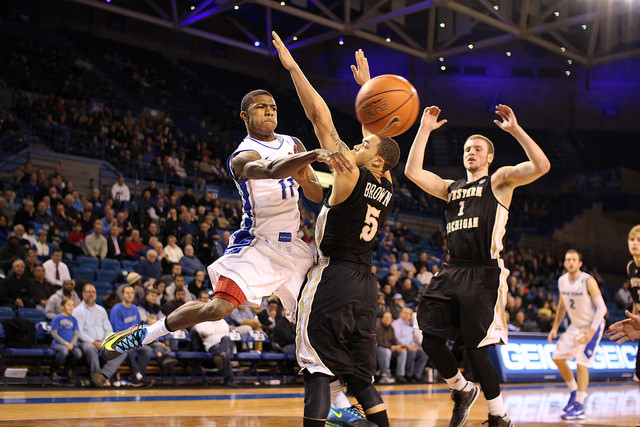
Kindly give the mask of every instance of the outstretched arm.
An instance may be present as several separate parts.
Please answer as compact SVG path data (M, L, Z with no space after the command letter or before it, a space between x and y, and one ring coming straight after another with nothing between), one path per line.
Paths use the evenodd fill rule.
M239 180L252 179L281 179L296 175L299 171L315 161L323 162L329 165L331 169L339 173L346 173L352 170L351 163L347 160L343 154L333 151L322 149L315 149L315 150L298 153L273 160L262 159L256 151L243 151L234 156L231 162L235 177Z
M323 198L323 190L315 172L311 165L307 165L294 174L292 174L292 178L296 180L302 189L305 195L308 199L318 203L322 202ZM295 151L296 153L301 152L305 152L307 151L301 141L296 138L293 139L296 141Z
M448 191L448 187L452 181L443 179L439 176L429 171L423 169L423 165L424 155L428 139L432 130L437 129L447 122L447 119L438 121L438 118L441 111L437 106L432 106L425 108L422 116L420 126L410 150L405 168L405 175L412 181L429 194L447 201Z
M334 150L345 153L347 157L355 163L354 157L347 146L341 140L334 126L329 108L323 99L313 87L308 80L276 32L272 32L274 46L277 50L282 64L289 71L306 115L313 125L315 133L319 141L321 147L325 149Z
M501 104L496 107L496 113L502 118L502 122L498 120L494 120L495 124L505 131L511 134L520 144L523 148L529 160L514 166L503 167L497 170L493 178L497 185L507 185L512 188L530 183L547 173L550 169L550 162L542 150L528 134L519 125L512 109L505 105Z

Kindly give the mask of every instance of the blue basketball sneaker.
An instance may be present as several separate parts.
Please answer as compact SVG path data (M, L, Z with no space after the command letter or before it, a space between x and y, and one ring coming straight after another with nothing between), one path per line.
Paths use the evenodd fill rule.
M578 402L574 402L573 406L567 411L560 417L565 420L581 420L585 419L585 414L584 405Z
M123 331L109 334L102 342L100 350L101 356L107 361L114 359L124 353L142 347L142 343L147 333L146 327L142 322L139 324L131 327Z
M329 425L338 427L347 426L370 427L377 427L377 424L371 422L364 418L354 406L347 408L339 408L335 405L332 404L326 421Z
M576 399L576 395L577 391L572 391L569 398L568 402L563 409L563 412L567 412L574 404Z

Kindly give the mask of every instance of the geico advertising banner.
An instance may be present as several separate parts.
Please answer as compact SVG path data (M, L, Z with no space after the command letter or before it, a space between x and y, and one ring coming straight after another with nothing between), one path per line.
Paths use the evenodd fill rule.
M509 344L500 346L490 347L490 355L499 372L501 382L554 381L562 379L552 358L555 345L547 343L547 334L529 333L525 334L509 334ZM617 379L632 378L635 368L638 343L629 342L619 345L610 341L604 336L597 348L593 365L590 369L590 378L595 379ZM576 361L569 361L568 365L572 370L576 369Z

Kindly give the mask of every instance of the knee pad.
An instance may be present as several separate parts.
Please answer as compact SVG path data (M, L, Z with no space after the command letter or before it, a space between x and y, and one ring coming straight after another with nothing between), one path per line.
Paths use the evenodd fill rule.
M446 347L446 341L441 337L433 335L427 334L423 332L422 348L428 355L430 351L431 352L436 351L444 346Z
M304 401L305 405L304 410L304 417L307 418L323 420L327 418L331 405L331 400L330 383L331 377L323 374L312 374L305 370L304 375L305 396Z
M383 404L383 401L377 390L375 388L371 383L366 384L362 381L356 381L356 384L349 384L350 389L352 393L356 398L359 403L362 407L365 412L370 408L372 408L378 405Z

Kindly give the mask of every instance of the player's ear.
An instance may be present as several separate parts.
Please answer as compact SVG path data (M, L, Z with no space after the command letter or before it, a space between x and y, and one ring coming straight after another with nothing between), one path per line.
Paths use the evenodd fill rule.
M372 163L375 167L382 169L384 166L384 159L380 156L378 155L373 158Z
M487 157L488 163L491 164L492 164L494 158L494 154L493 153L489 153Z
M247 122L249 118L248 113L245 111L241 111L240 113L240 117L243 121Z

